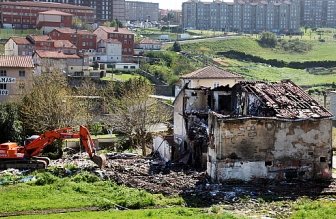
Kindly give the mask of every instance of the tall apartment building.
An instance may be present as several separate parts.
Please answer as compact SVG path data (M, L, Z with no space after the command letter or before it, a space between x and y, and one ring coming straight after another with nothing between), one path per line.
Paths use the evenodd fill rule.
M302 26L307 26L312 28L327 27L336 27L336 0L301 0L300 5L301 3L301 20Z
M301 26L305 26L313 28L318 28L325 27L336 28L336 0L233 0L236 2L250 2L258 3L263 1L276 3L283 2L288 2L300 5L299 6L300 14L300 22Z
M79 6L84 6L88 7L93 8L95 9L94 20L95 23L101 24L105 22L105 21L109 21L113 20L117 18L120 21L125 21L125 0L29 0L27 1L41 2L45 2L64 3ZM21 0L7 0L5 1L16 2ZM30 3L26 4L29 5ZM5 0L0 0L3 1Z
M146 2L130 1L125 1L125 17L127 21L159 21L159 3Z
M2 27L8 28L25 29L29 29L36 28L39 13L42 12L53 10L71 14L88 23L93 23L94 19L94 8L83 6L78 6L67 4L50 3L42 2L31 2L23 1L21 2L0 2L1 20L0 22Z
M183 27L187 29L215 30L228 31L240 31L248 33L257 33L263 31L269 31L281 33L282 32L298 32L300 27L300 9L298 4L287 1L261 1L247 2L243 1L227 2L216 0L212 2L205 2L197 0L191 0L182 3L182 13Z

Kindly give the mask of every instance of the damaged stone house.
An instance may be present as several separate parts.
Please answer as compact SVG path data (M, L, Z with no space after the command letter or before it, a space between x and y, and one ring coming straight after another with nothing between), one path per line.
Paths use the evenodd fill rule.
M221 86L214 88L204 87L188 88L188 83L183 87L174 102L174 140L176 147L172 156L173 159L189 155L189 163L206 169L209 176L215 181L221 181L235 179L247 181L256 178L276 179L295 178L307 179L320 178L331 179L332 145L332 121L333 115L299 87L289 80L283 80L277 83L272 83L261 81L240 81L233 85Z

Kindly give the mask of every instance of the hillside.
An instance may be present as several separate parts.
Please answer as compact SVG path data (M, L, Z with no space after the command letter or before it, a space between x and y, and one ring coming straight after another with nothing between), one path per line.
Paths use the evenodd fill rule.
M287 61L308 61L313 60L317 61L326 60L336 60L336 55L334 52L336 48L336 44L334 40L324 41L326 42L320 42L316 40L308 40L304 42L312 45L312 50L308 52L304 53L297 53L285 51L280 49L272 48L267 48L260 46L255 38L249 37L242 37L240 38L225 38L221 40L213 41L208 41L185 43L181 45L183 50L190 51L191 53L195 53L202 54L200 48L204 47L209 49L208 54L211 55L216 55L217 52L224 52L232 50L243 52L256 56L262 57L266 59L275 59ZM290 40L299 39L294 37Z

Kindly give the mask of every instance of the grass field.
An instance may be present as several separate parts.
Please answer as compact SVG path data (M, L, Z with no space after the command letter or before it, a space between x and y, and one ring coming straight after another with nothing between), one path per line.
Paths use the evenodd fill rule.
M113 219L143 219L147 218L156 219L237 219L242 217L236 217L228 213L215 214L210 212L211 213L205 213L205 211L201 209L183 208L179 207L175 208L165 208L155 209L137 210L129 211L111 210L107 211L95 212L86 211L73 213L59 214L39 215L29 216L25 216L7 217L15 219L13 218L23 219L27 218L60 219L85 218L96 219L104 218Z
M226 38L221 40L211 41L207 41L188 43L184 43L181 45L183 49L192 53L197 54L203 54L200 50L201 46L209 49L209 51L204 54L214 55L218 52L223 52L233 50L247 53L255 56L259 56L268 59L274 59L288 61L308 61L313 60L317 61L322 60L336 60L336 54L333 52L336 48L336 42L332 40L324 42L320 42L316 40L307 41L314 46L311 51L304 53L292 53L283 51L273 48L266 48L259 45L255 38L251 37L240 37L238 38Z
M7 39L11 37L12 36L20 36L25 37L29 34L36 34L41 35L43 34L43 30L27 29L29 30L12 29L0 29L0 39Z
M336 83L336 74L322 75L316 75L307 73L305 70L298 69L284 68L271 67L267 65L251 63L242 63L242 66L229 67L225 67L225 69L229 70L236 73L243 75L246 79L251 80L263 80L271 82L275 82L280 81L283 79L291 79L295 83L300 86L324 86L325 84L329 84Z

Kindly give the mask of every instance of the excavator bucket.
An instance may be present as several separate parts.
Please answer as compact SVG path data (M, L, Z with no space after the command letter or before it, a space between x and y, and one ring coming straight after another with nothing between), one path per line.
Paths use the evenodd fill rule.
M100 169L104 169L104 168L106 164L106 156L104 155L98 155L100 156L95 155L90 159L96 164L97 164Z

